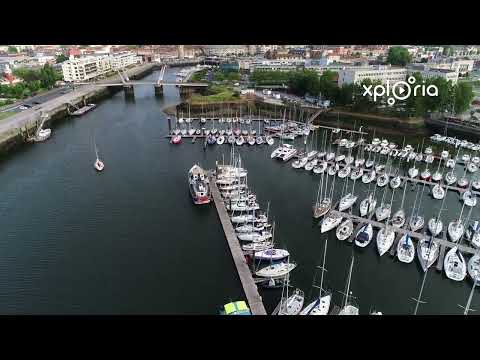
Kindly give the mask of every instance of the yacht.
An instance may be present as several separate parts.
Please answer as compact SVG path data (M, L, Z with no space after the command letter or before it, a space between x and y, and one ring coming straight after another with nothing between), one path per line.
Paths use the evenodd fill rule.
M266 249L261 251L255 252L255 259L262 260L278 261L283 259L289 257L290 253L286 250L282 249L269 248L271 249Z
M463 256L459 250L457 246L455 246L448 251L445 256L444 261L444 270L448 278L457 281L463 281L466 276L466 264Z
M377 202L372 193L370 193L360 204L359 208L360 214L363 218L369 214L374 211L376 206Z
M341 198L341 199L339 203L339 211L342 212L348 209L353 206L356 201L358 197L354 195L351 193L350 193Z
M269 231L261 231L260 233L256 232L246 233L241 233L237 234L237 238L242 241L255 242L263 242L272 238L272 233Z
M375 215L378 222L382 221L391 215L391 208L390 204L380 204L382 205L375 210Z
M209 180L204 170L199 166L195 164L188 172L188 180L191 197L192 197L194 204L208 204L210 201L210 187Z
M397 228L401 228L405 224L406 218L405 212L403 209L399 209L392 217L392 225Z
M254 251L256 252L266 250L274 247L272 242L266 242L256 243L252 242L247 244L242 245L242 250L247 251Z
M303 291L299 289L295 289L294 293L280 304L280 309L279 307L278 315L298 315L302 309L304 302L304 295Z
M410 236L411 235L406 234L401 237L401 238L398 243L397 248L397 258L402 262L406 263L410 263L413 261L415 254L415 248L412 240Z
M409 223L411 231L415 232L423 228L424 224L424 217L419 215L415 215L417 216L412 217Z
M443 222L439 219L435 218L431 218L428 223L428 228L432 236L436 236L440 234L443 229Z
M371 242L373 234L373 229L371 224L367 224L362 226L360 230L358 232L355 238L355 244L360 247L365 247Z
M464 232L464 226L460 219L453 221L449 223L447 230L449 236L453 243L454 242L458 242L461 237L463 236Z

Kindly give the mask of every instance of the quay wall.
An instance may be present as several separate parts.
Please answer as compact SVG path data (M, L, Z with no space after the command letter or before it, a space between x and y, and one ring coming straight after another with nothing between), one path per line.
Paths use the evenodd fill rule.
M27 138L33 134L40 123L42 113L48 114L48 119L45 123L45 127L53 126L51 125L60 120L68 117L68 110L69 104L82 107L83 103L97 102L102 100L121 90L123 87L105 87L89 85L84 85L70 93L65 94L41 104L11 116L3 120L3 127L0 133L0 156L6 155L9 152L26 143ZM130 79L138 79L143 77L152 72L158 66L150 63L131 68L126 71ZM115 75L100 82L120 81L119 75Z

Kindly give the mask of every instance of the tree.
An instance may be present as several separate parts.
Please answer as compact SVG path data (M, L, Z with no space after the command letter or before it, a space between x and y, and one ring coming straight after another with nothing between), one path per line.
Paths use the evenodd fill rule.
M12 46L8 46L8 52L11 53L18 53L18 49L16 47Z
M57 65L59 63L65 62L64 61L68 60L68 57L63 54L61 54L56 57L56 61Z
M468 110L473 99L474 99L474 95L472 85L468 83L463 82L456 85L455 91L454 102L454 109L457 114L462 113Z
M390 47L387 58L387 63L391 64L392 65L405 66L406 64L411 62L412 58L410 54L406 48L400 46Z

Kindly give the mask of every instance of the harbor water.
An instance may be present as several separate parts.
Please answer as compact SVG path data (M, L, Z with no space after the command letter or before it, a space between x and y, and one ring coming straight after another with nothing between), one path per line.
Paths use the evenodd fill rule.
M54 127L52 137L44 143L29 145L0 162L1 185L0 216L0 314L216 314L224 303L245 298L214 206L194 206L188 193L187 172L195 162L205 168L213 168L216 161L229 160L230 145L203 147L203 141L184 140L181 145L172 145L165 137L168 132L167 117L161 110L180 101L177 88L165 86L163 98L155 98L153 86L137 86L134 100L126 100L122 91L98 104L97 108L81 117L68 119ZM320 176L269 158L273 147L245 145L238 149L248 173L248 183L265 210L270 202L270 217L275 223L275 242L287 249L298 266L291 274L292 285L310 295L315 266L321 264L323 247L328 238L326 285L334 291L333 301L341 305L343 291L347 278L351 255L356 254L350 288L363 315L373 308L387 314L412 314L415 304L410 298L417 297L423 274L416 258L412 264L404 264L387 254L380 258L373 241L365 250L337 240L334 233L320 234L319 221L313 219L311 207L315 200ZM472 285L469 278L459 283L449 280L432 266L424 290L418 314L460 314L464 311L456 305L466 303ZM458 193L449 191L445 203L448 210L441 213L445 223L457 217L462 205ZM433 200L427 187L421 204L426 221L437 214L442 201ZM279 300L282 289L261 290L267 312L271 312ZM408 184L404 208L409 216L419 186L414 189ZM359 197L353 211L358 215L358 203L365 197L368 186L356 181L355 192ZM106 169L96 174L93 164L95 160L94 139ZM396 189L392 212L400 206L402 189ZM335 200L340 196L342 181L337 180ZM167 80L174 80L176 70L168 70ZM478 219L479 211L476 207L472 213L472 219ZM154 81L159 75L155 72L145 79ZM376 197L379 202L384 188L377 189ZM471 308L479 303L477 290ZM390 199L392 189L387 188L386 199ZM295 145L302 146L302 140L296 140Z

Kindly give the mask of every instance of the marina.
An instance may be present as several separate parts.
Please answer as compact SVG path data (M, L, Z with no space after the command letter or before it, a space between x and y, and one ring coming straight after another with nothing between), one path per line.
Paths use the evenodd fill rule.
M165 89L164 99L157 100L151 87L146 85L135 90L136 103L127 102L121 93L99 104L94 112L85 113L81 120L54 126L55 140L22 151L6 160L3 165L2 200L4 240L0 246L2 255L0 285L4 292L0 304L5 313L111 313L214 314L220 305L247 297L226 237L229 221L222 224L213 189L213 203L199 206L192 204L185 179L188 169L197 162L203 169L213 169L223 154L228 157L229 147L203 146L204 139L180 148L164 138L169 135L167 115L161 112L158 104L165 105L178 101L178 88ZM325 266L328 270L325 283L334 290L344 289L352 252L356 253L350 288L358 299L360 314L366 314L373 305L385 314L412 314L413 307L409 298L417 293L424 273L419 266L404 264L352 244L361 224L368 221L377 230L385 226L383 222L376 222L372 213L365 218L350 214L350 210L341 213L355 221L350 247L335 238L335 231L319 233L320 219L312 219L311 203L315 201L320 174L302 169L293 169L290 163L305 155L304 138L300 136L288 143L300 152L291 162L272 161L269 156L281 141L277 138L273 146L235 146L249 170L248 186L270 202L270 212L275 215L276 244L294 256L297 267L291 274L289 281L304 292L306 306L314 270L321 262L325 241L330 239ZM423 296L431 300L419 310L419 314L460 314L457 303L464 303L471 290L471 281L454 282L447 279L442 268L440 272L431 272ZM263 288L259 279L248 268L249 287L257 292L252 299L261 300L266 313L270 314L279 304L282 288ZM459 193L466 189L454 186L446 195L445 226L460 210ZM411 209L415 195L422 185L433 186L433 181L408 181L404 209ZM441 202L428 196L426 188L421 213L426 221L437 214ZM92 144L92 132L106 165L101 175L92 167L95 157ZM443 266L443 259L453 243L443 236L434 238L441 245L439 258L433 266ZM369 186L357 179L354 194L362 194L351 209L354 214ZM339 201L344 180L328 175L336 181L332 195L334 205ZM331 313L340 313L343 297L333 290ZM463 240L458 249L469 256L479 252ZM399 208L402 191L396 191L392 203L393 213ZM377 199L385 191L389 201L392 189L388 186L377 189ZM407 233L419 240L422 232L410 232L400 228L397 233ZM471 221L479 218L477 206L472 208ZM97 293L94 301L84 294ZM462 170L458 163L455 171L460 177ZM192 300L193 293L206 294ZM478 296L473 297L472 308L478 300ZM401 174L402 183L408 178ZM354 182L348 177L349 187Z

